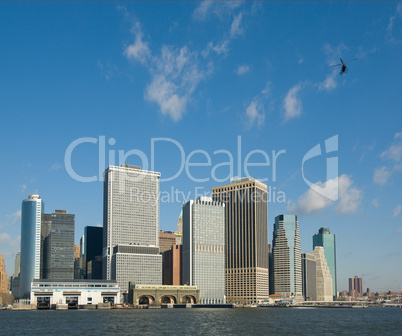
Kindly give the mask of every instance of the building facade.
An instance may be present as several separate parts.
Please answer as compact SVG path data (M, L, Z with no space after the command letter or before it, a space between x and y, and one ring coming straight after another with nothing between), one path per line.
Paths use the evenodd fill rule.
M5 264L4 260L3 255L0 254L0 293L9 293L9 289L7 273L6 271Z
M139 167L125 164L119 167L110 165L104 172L104 211L103 234L103 278L117 281L122 292L128 292L128 281L158 285L162 284L162 257L159 253L159 181L160 173L143 170Z
M174 232L160 230L159 233L159 243L160 253L162 253L168 250L174 245L176 244L176 240L177 234Z
M171 285L178 286L183 284L182 277L182 245L174 245L168 250L163 253L163 285Z
M328 265L325 256L324 248L320 246L316 246L313 251L314 256L316 261L316 289L317 301L333 301L333 296L332 279Z
M66 210L55 210L55 212L51 214L42 214L42 247L43 255L42 270L43 268L41 279L65 280L74 280L74 244L75 214L68 214Z
M85 280L73 280L69 281L53 280L36 280L32 282L31 295L31 304L36 305L40 308L53 308L56 304L67 305L72 308L78 308L78 305L94 305L106 303L110 303L112 305L120 303L120 290L117 283L113 281L93 280L89 281Z
M38 194L30 194L28 199L23 200L21 210L21 253L20 286L20 292L22 297L28 297L31 289L31 283L33 280L41 277L42 242L41 233L41 216L44 211L44 204Z
M333 290L333 296L335 300L337 296L337 286L336 263L336 248L335 235L330 233L330 229L321 227L318 232L313 237L313 250L317 246L321 246L324 248L324 252L327 263L332 278L333 286L332 284Z
M191 200L183 205L183 248L182 252L183 260L183 284L197 287L200 291L200 303L205 304L217 304L225 303L225 204L212 201L212 197L201 197L195 200Z
M305 253L301 253L302 273L302 290L305 301L317 301L316 280L317 276L316 272L316 260L314 254Z
M231 180L232 184L212 188L212 197L214 202L220 202L225 204L225 256L226 300L229 303L250 304L264 301L269 298L268 250L267 210L267 185L249 177L247 178L235 178Z
M274 280L275 294L280 294L283 296L290 296L298 299L302 299L302 280L301 257L300 235L299 230L299 224L295 215L280 215L275 218L273 237L273 252L274 274Z

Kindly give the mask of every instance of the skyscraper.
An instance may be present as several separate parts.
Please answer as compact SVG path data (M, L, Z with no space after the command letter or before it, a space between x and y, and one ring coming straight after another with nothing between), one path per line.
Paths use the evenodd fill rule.
M174 245L168 250L163 253L163 285L171 285L178 286L183 284L182 279L182 245Z
M8 293L9 291L8 281L6 269L4 260L3 255L0 254L0 293Z
M196 286L200 291L200 303L209 304L224 303L225 299L225 236L225 208L224 203L214 202L211 197L199 197L195 201L191 200L183 205L183 283L192 286Z
M316 264L316 289L317 301L333 301L332 277L331 276L327 263L324 253L324 248L320 246L316 246L313 251L313 254L315 258Z
M142 170L138 167L125 164L119 167L110 165L104 172L104 209L103 232L103 278L109 280L116 280L122 292L127 292L129 280L141 284L162 284L162 257L159 253L158 239L159 235L159 181L160 173Z
M51 214L42 214L42 232L43 240L42 244L43 258L43 271L42 278L46 279L61 280L74 279L74 240L75 218L75 214L68 214L66 210L55 210L55 212Z
M281 294L285 296L293 296L297 299L302 299L302 281L301 258L301 253L299 227L296 215L280 215L275 218L273 237L273 251L274 273L274 285L276 294Z
M314 254L305 253L301 253L302 271L302 290L305 301L317 301L316 282L316 262Z
M38 194L30 194L28 199L23 200L21 211L21 263L20 286L20 292L22 297L26 296L30 293L31 287L31 282L35 279L39 279L41 276L41 216L44 210L44 205Z
M363 295L363 291L362 278L357 277L359 276L354 276L354 278L349 278L349 295L355 297L362 297Z
M332 278L333 286L332 284L333 292L333 296L335 300L337 296L337 287L336 264L336 250L335 235L330 233L329 228L320 228L318 233L313 236L313 251L316 246L321 246L324 248L324 252L327 263Z
M212 188L212 197L214 202L221 202L225 204L225 236L226 246L225 259L226 285L226 300L231 303L250 304L263 301L269 298L268 251L267 210L267 186L251 177L232 179L231 184Z
M19 277L20 275L21 256L21 252L20 251L16 253L15 261L14 272L13 277Z
M84 249L83 254L86 265L85 270L85 278L96 279L102 279L102 262L98 260L102 257L103 241L103 228L101 227L86 226L84 229L84 240L83 245ZM91 263L90 276L89 278L88 274L88 263Z

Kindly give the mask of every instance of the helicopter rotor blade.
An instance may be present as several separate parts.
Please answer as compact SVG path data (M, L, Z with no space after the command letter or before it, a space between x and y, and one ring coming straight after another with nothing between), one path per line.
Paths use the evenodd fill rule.
M356 58L352 59L347 61L347 62L351 62L357 60L359 58Z
M329 67L333 67L342 65L344 63L341 63L339 64L332 65Z

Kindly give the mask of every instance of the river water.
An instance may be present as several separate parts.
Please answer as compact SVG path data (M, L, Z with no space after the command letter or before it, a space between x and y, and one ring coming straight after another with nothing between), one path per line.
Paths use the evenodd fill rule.
M341 308L239 308L235 309L139 309L89 310L49 311L0 311L0 335L56 335L60 336L75 335L225 335L331 335L402 335L402 308L369 308L363 309Z

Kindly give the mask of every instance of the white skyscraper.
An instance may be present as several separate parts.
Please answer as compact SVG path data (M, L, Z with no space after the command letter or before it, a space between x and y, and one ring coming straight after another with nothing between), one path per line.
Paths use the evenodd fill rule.
M28 199L23 200L21 211L21 265L20 274L21 282L20 284L22 297L25 297L31 291L31 282L35 279L40 279L41 275L42 249L41 251L41 215L44 210L44 205L38 194L30 194Z
M315 256L316 262L316 291L317 301L333 301L333 290L332 286L333 284L332 279L328 265L325 257L324 248L320 246L316 246L313 251L313 255Z
M192 200L183 205L183 280L184 284L195 286L200 290L200 303L209 304L224 303L225 298L225 203L214 202L211 197L200 197L194 201Z
M103 278L109 280L116 280L122 292L128 291L128 281L133 281L139 284L162 284L162 257L159 253L158 241L159 237L159 181L160 173L142 170L138 167L125 164L119 167L110 165L104 172L104 197Z

